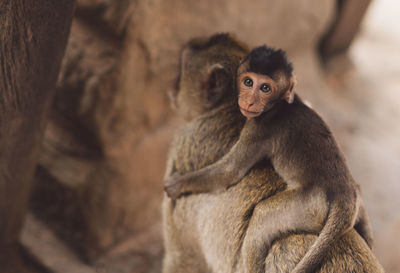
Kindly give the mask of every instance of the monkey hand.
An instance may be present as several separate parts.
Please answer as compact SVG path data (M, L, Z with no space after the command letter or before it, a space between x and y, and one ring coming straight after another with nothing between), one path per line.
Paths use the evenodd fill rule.
M185 193L183 187L184 183L185 184L183 179L181 179L182 177L183 176L176 173L174 174L165 180L165 183L164 190L170 198L174 200L178 198Z

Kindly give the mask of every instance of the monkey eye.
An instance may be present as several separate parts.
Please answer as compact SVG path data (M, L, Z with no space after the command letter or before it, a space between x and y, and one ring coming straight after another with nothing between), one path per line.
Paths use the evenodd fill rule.
M267 93L271 91L271 87L267 84L263 84L260 88L261 91L265 93Z
M253 81L249 78L245 78L243 82L245 86L249 87L253 86Z

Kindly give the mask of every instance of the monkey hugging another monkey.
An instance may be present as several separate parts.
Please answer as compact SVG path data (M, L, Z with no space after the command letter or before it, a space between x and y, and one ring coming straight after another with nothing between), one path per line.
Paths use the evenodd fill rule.
M371 243L372 237L365 211L360 204L358 185L354 182L331 134L317 114L303 104L293 92L294 80L291 66L282 51L264 47L257 48L249 53L247 46L228 35L222 34L206 38L193 39L186 44L181 54L180 71L175 90L171 96L176 109L188 122L176 137L172 146L166 172L166 191L172 198L165 197L163 205L165 252L163 273L176 272L384 272L367 246ZM365 241L352 229L354 225L359 234L364 237Z

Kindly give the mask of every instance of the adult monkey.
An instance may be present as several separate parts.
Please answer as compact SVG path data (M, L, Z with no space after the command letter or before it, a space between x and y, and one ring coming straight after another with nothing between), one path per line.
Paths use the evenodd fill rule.
M312 272L324 257L334 241L349 230L354 227L371 247L373 237L368 218L362 205L358 185L353 179L333 136L327 126L317 114L303 103L299 97L294 95L294 78L293 69L284 51L262 46L252 50L239 67L237 85L239 89L239 97L238 102L240 110L248 119L241 132L239 139L228 153L221 159L206 168L179 176L174 175L166 181L166 190L170 197L177 197L181 193L211 192L226 188L237 183L258 161L266 157L270 160L275 169L288 185L288 189L271 197L261 209L265 215L253 230L247 230L247 235L241 251L247 258L245 262L246 272L258 272L263 270L266 253L274 239L281 234L293 231L319 232L319 237L292 272Z
M191 195L174 201L165 196L163 204L165 251L163 273L182 272L213 272L217 273L242 272L242 257L240 252L250 220L254 224L262 212L263 201L276 193L285 189L286 185L273 170L268 162L263 161L253 167L241 182L220 193ZM203 168L216 161L229 151L238 138L245 121L238 109L234 75L241 59L248 53L248 48L228 35L215 35L208 39L195 39L189 42L182 51L180 72L175 92L172 96L174 104L181 115L190 121L177 136L172 146L166 172L166 178L176 172L182 174ZM335 243L317 272L384 272L365 242L355 231L351 230ZM304 255L317 236L298 233L300 234L285 234L273 244L266 259L266 272L290 272Z

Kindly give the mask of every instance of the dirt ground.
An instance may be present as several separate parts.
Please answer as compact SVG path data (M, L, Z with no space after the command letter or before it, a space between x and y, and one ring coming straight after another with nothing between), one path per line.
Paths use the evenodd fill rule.
M310 98L311 102L316 101L315 108L324 115L334 132L340 145L343 149L354 177L361 185L363 198L370 216L375 236L374 251L387 273L400 272L400 149L400 19L397 19L400 8L400 3L396 0L377 0L372 2L363 24L361 31L350 49L348 58L342 56L335 59L329 66L327 77L330 90L329 94L325 94L317 99ZM343 70L343 63L347 69Z

